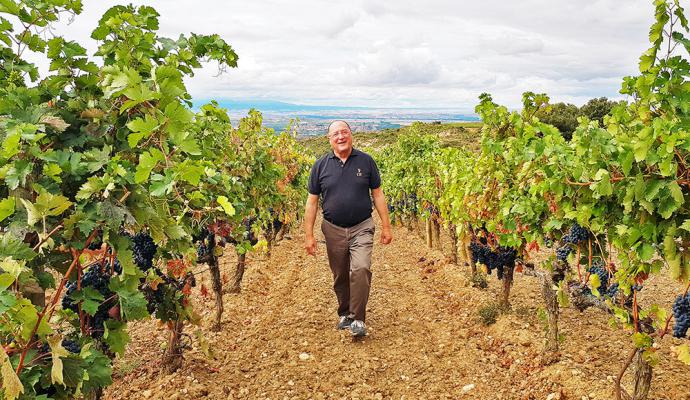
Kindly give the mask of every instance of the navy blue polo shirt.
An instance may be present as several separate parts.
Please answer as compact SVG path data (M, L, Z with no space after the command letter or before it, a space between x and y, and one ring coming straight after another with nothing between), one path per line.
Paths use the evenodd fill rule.
M372 208L372 202L370 190L380 187L381 183L380 175L375 162L372 157L365 153L354 148L344 164L332 151L316 161L311 171L308 186L309 194L320 195L321 199L324 218L331 223L343 227L351 227L365 220L371 216Z

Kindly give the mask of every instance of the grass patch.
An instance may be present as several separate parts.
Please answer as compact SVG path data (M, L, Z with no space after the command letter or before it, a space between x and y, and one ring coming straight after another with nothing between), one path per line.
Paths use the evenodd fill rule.
M122 378L128 375L140 367L143 363L143 361L135 358L135 359L124 358L118 357L115 361L113 367L113 378Z
M481 288L479 289L484 289L488 288L488 282L485 274L481 272L477 271L471 278L470 280L472 287Z
M497 319L500 314L501 310L500 306L497 303L493 302L485 305L479 308L478 313L480 322L484 325L488 326L496 323Z

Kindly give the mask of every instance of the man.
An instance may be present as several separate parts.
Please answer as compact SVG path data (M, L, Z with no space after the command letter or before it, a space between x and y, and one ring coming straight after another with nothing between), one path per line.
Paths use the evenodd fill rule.
M382 222L381 244L389 244L392 239L391 227L385 198L381 188L381 179L375 162L369 155L352 147L352 132L347 122L338 120L331 123L328 129L328 136L332 151L316 161L312 168L308 186L309 193L305 213L305 249L309 255L315 255L317 246L313 231L320 196L322 200L323 218L321 228L326 240L326 245L329 263L334 279L334 289L338 302L338 320L337 329L350 329L354 337L366 336L365 317L371 282L371 259L375 226L371 217L372 207L372 200Z

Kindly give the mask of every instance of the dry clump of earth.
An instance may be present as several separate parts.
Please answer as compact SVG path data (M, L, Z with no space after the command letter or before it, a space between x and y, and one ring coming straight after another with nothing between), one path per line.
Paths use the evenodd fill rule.
M394 226L394 242L387 246L375 243L373 258L373 278L367 318L369 333L364 340L354 342L346 331L336 331L336 302L322 237L316 258L305 254L300 232L276 245L270 258L263 254L250 254L241 293L224 295L225 312L221 332L211 332L215 301L201 287L211 288L210 279L203 266L192 298L202 318L201 326L186 326L192 348L186 352L183 367L173 374L163 374L160 361L168 329L152 320L130 324L131 342L124 357L115 361L115 383L105 392L105 399L489 399L613 400L613 381L632 345L629 333L610 325L611 316L596 308L580 312L571 307L561 310L560 328L564 336L560 361L544 367L540 362L544 331L537 312L543 307L537 278L517 274L511 296L512 310L499 315L496 324L484 327L478 316L478 309L497 300L501 283L492 275L487 289L472 288L468 267L450 264L442 252L428 249L416 232ZM660 363L655 367L650 400L690 400L690 368L675 359L669 348L682 342L667 335L660 343ZM661 276L650 281L641 293L642 301L653 301L669 307L679 288ZM225 276L233 276L235 257L230 253L223 258L222 271ZM446 237L443 248L450 249Z

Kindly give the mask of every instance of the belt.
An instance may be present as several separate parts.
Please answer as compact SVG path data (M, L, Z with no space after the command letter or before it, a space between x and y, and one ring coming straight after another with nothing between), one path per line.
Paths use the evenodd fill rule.
M330 219L324 216L324 218L325 220L333 225L343 228L350 228L359 224L365 221L370 218L372 217L370 215L360 221L351 225L345 225L336 223Z

